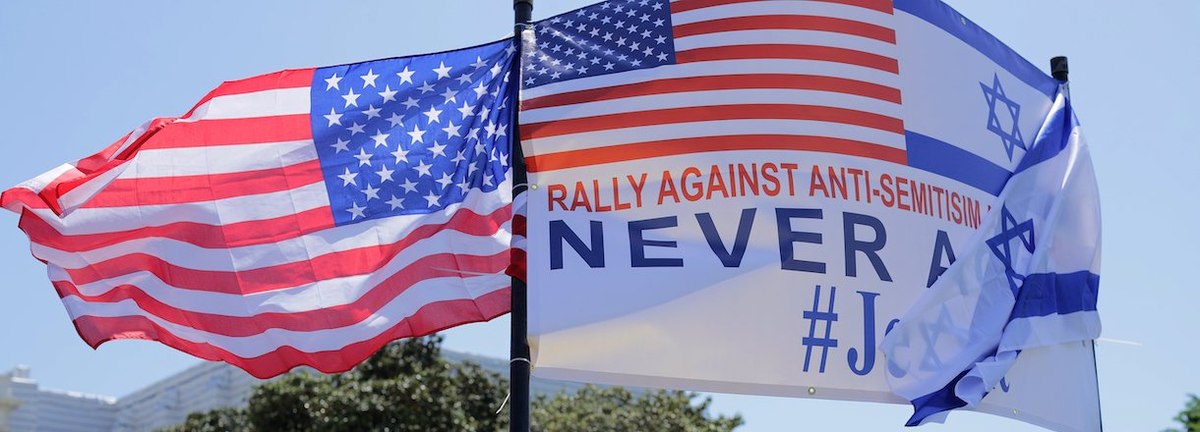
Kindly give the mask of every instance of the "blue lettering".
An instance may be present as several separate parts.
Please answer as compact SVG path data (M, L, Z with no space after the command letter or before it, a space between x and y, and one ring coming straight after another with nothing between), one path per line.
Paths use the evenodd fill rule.
M726 250L724 243L721 238L709 213L700 213L695 215L709 246L725 267L739 267L748 245L749 237L756 212L755 208L749 208L742 211L732 250Z
M946 265L950 265L955 262L956 258L947 234L945 231L939 230L935 241L935 248L929 271L927 283L927 288L931 287L937 279L948 267L942 267L943 257L947 257L949 261Z
M552 220L550 224L551 269L563 269L563 244L564 240L591 268L601 268L605 266L602 223L598 221L589 221L590 227L591 247L583 243L580 237L562 220Z
M856 252L861 252L865 254L881 280L891 282L892 279L882 260L878 254L886 245L887 237L886 230L880 220L871 216L846 212L844 216L843 226L844 232L846 270L846 276L857 277L857 271ZM868 242L855 239L855 227L860 225L872 228L875 233L874 240Z
M645 258L645 247L653 247L676 248L678 244L674 241L656 240L644 240L644 231L656 229L668 228L677 226L677 216L659 218L629 222L628 227L629 232L631 267L683 267L683 260L679 258Z
M795 259L794 244L800 243L822 244L822 234L813 232L795 231L791 228L791 221L796 218L813 219L823 219L823 213L821 209L776 208L776 218L782 269L822 274L826 273L826 263Z
M862 296L864 312L863 316L864 344L863 366L861 368L856 366L859 355L857 348L850 348L848 351L848 361L851 371L857 375L861 376L869 374L872 370L875 363L876 355L875 328L875 300L880 294L871 292L857 291Z

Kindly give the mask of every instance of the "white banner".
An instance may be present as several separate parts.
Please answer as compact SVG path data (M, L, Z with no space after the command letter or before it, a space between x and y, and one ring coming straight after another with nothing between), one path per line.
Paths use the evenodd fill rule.
M980 231L999 208L998 195L1034 144L1054 102L1058 83L944 4L929 0L865 1L853 6L823 2L618 2L603 3L538 23L527 39L537 50L526 58L521 131L532 185L528 195L528 266L530 330L535 376L621 385L908 404L890 391L880 344L884 336L957 257L994 234ZM1100 421L1094 356L1090 340L1027 349L976 409L1060 430L1098 430ZM630 11L639 30L631 32L614 24ZM642 41L652 53L620 54L634 41ZM606 58L605 49L619 36L628 37ZM577 70L592 63L608 73Z

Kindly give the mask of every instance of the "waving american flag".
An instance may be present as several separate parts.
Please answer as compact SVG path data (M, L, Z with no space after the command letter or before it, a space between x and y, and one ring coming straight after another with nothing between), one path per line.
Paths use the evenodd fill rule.
M304 364L325 372L346 371L394 338L423 335L463 323L486 320L508 312L511 210L509 72L515 49L506 41L456 51L313 69L289 70L221 84L183 117L155 119L95 155L57 168L4 192L3 207L21 214L20 226L30 237L34 256L47 264L49 276L82 338L93 347L113 339L152 339L199 357L232 363L259 377L270 377Z

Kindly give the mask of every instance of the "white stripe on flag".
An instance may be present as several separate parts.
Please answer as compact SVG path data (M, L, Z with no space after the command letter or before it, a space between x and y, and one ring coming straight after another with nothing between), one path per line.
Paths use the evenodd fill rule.
M84 316L107 317L122 317L139 316L147 318L176 336L197 343L209 343L242 358L257 357L284 346L291 346L302 352L311 353L341 349L350 344L375 337L398 323L394 317L411 317L420 308L436 302L459 300L473 300L483 295L509 287L509 276L499 274L477 277L454 277L427 279L412 286L356 325L313 331L296 331L280 329L268 329L262 333L250 336L236 337L221 335L173 323L142 310L133 300L127 300L116 303L90 303L72 295L62 299L72 320Z
M218 249L207 248L176 240L158 237L145 237L80 252L63 251L36 243L32 245L34 255L68 269L84 268L99 262L136 253L149 255L172 263L186 263L186 267L197 270L220 271L242 271L307 260L329 254L367 246L387 245L400 241L420 227L445 224L461 209L469 209L484 217L504 207L502 200L486 200L471 206L455 205L429 215L398 216L331 228L313 233L269 243ZM456 245L452 241L446 245Z
M893 73L871 68L815 60L751 59L749 60L726 60L681 64L571 80L522 90L522 100L528 100L554 94L642 83L648 81L674 78L736 76L752 74L776 74L798 76L813 75L835 77L877 84L895 88L899 87L899 76Z
M858 126L816 121L793 120L753 119L749 120L730 120L669 124L598 131L523 140L528 145L536 146L540 150L537 154L548 154L567 151L672 139L724 136L763 135L815 136L839 138L865 142L905 150L905 140L902 134Z
M206 120L264 117L286 115L308 114L310 110L310 87L299 87L268 90L215 97L196 108L189 117L176 120L180 122L192 122Z
M318 159L317 151L312 140L251 144L222 145L218 146L146 149L139 152L119 178L148 178L221 174L277 168Z
M746 89L742 90L716 90L659 94L590 102L528 110L521 113L521 122L528 124L593 116L627 113L635 111L712 106L759 104L809 105L835 107L880 114L898 119L902 116L901 105L868 97L850 94L808 90L778 89Z
M450 230L419 242L402 251L378 270L367 274L331 278L292 287L257 293L232 294L176 288L149 271L139 271L85 284L74 284L79 292L87 296L98 296L106 294L121 285L135 286L157 300L179 310L243 317L272 312L277 313L303 312L352 303L377 285L412 263L433 253L485 256L495 255L508 249L507 237L503 235L492 237L471 236ZM70 282L70 278L62 268L52 264L48 267L51 281L65 281ZM447 243L455 246L446 248Z
M35 193L39 193L52 181L69 171L77 169L73 164L64 163L42 174L14 186L14 188L22 188L27 189Z
M712 6L672 14L672 24L676 26L692 23L748 16L783 15L828 16L871 24L886 28L891 28L893 15L870 9L854 6L818 1L753 1Z
M49 209L29 209L64 235L94 234L130 230L178 222L191 222L215 225L221 225L282 217L317 208L330 206L324 181L278 192L240 196L210 201L175 204L149 205L126 207L94 208L80 208L60 220ZM278 203L290 203L286 207Z
M870 53L892 58L897 56L897 48L894 44L874 39L851 35L821 31L771 29L773 30L748 30L714 33L683 37L675 40L676 51L685 51L694 49L738 45L772 45L776 44L815 45L841 48Z
M129 163L126 161L108 170L97 176L90 178L85 182L71 190L59 196L58 203L61 207L63 213L66 214L73 212L99 193L114 180L128 167Z

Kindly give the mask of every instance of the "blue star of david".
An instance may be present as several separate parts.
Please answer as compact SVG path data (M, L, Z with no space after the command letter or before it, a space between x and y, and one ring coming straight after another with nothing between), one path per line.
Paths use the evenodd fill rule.
M936 323L923 325L921 329L922 337L925 343L925 350L920 367L926 370L934 370L943 368L943 362L936 350L938 339L944 334L948 334L956 339L960 341L966 338L967 334L967 330L958 327L953 321L947 308L943 305L940 310Z
M1013 262L1016 256L1011 247L1011 240L1019 239L1028 253L1032 253L1035 249L1034 236L1034 225L1032 219L1018 223L1007 207L1002 206L1002 223L1001 232L994 237L988 239L987 243L993 253L1004 265L1010 288L1015 295L1024 279L1023 275L1018 274L1013 267Z
M990 87L981 81L980 85L989 106L988 129L1000 137L1005 147L1010 162L1014 155L1014 148L1028 149L1023 139L1018 125L1020 114L1020 105L1013 100L1008 98L996 73L993 83ZM1010 130L1006 130L1000 121L1000 115L996 113L998 109L1002 112L1011 115Z

